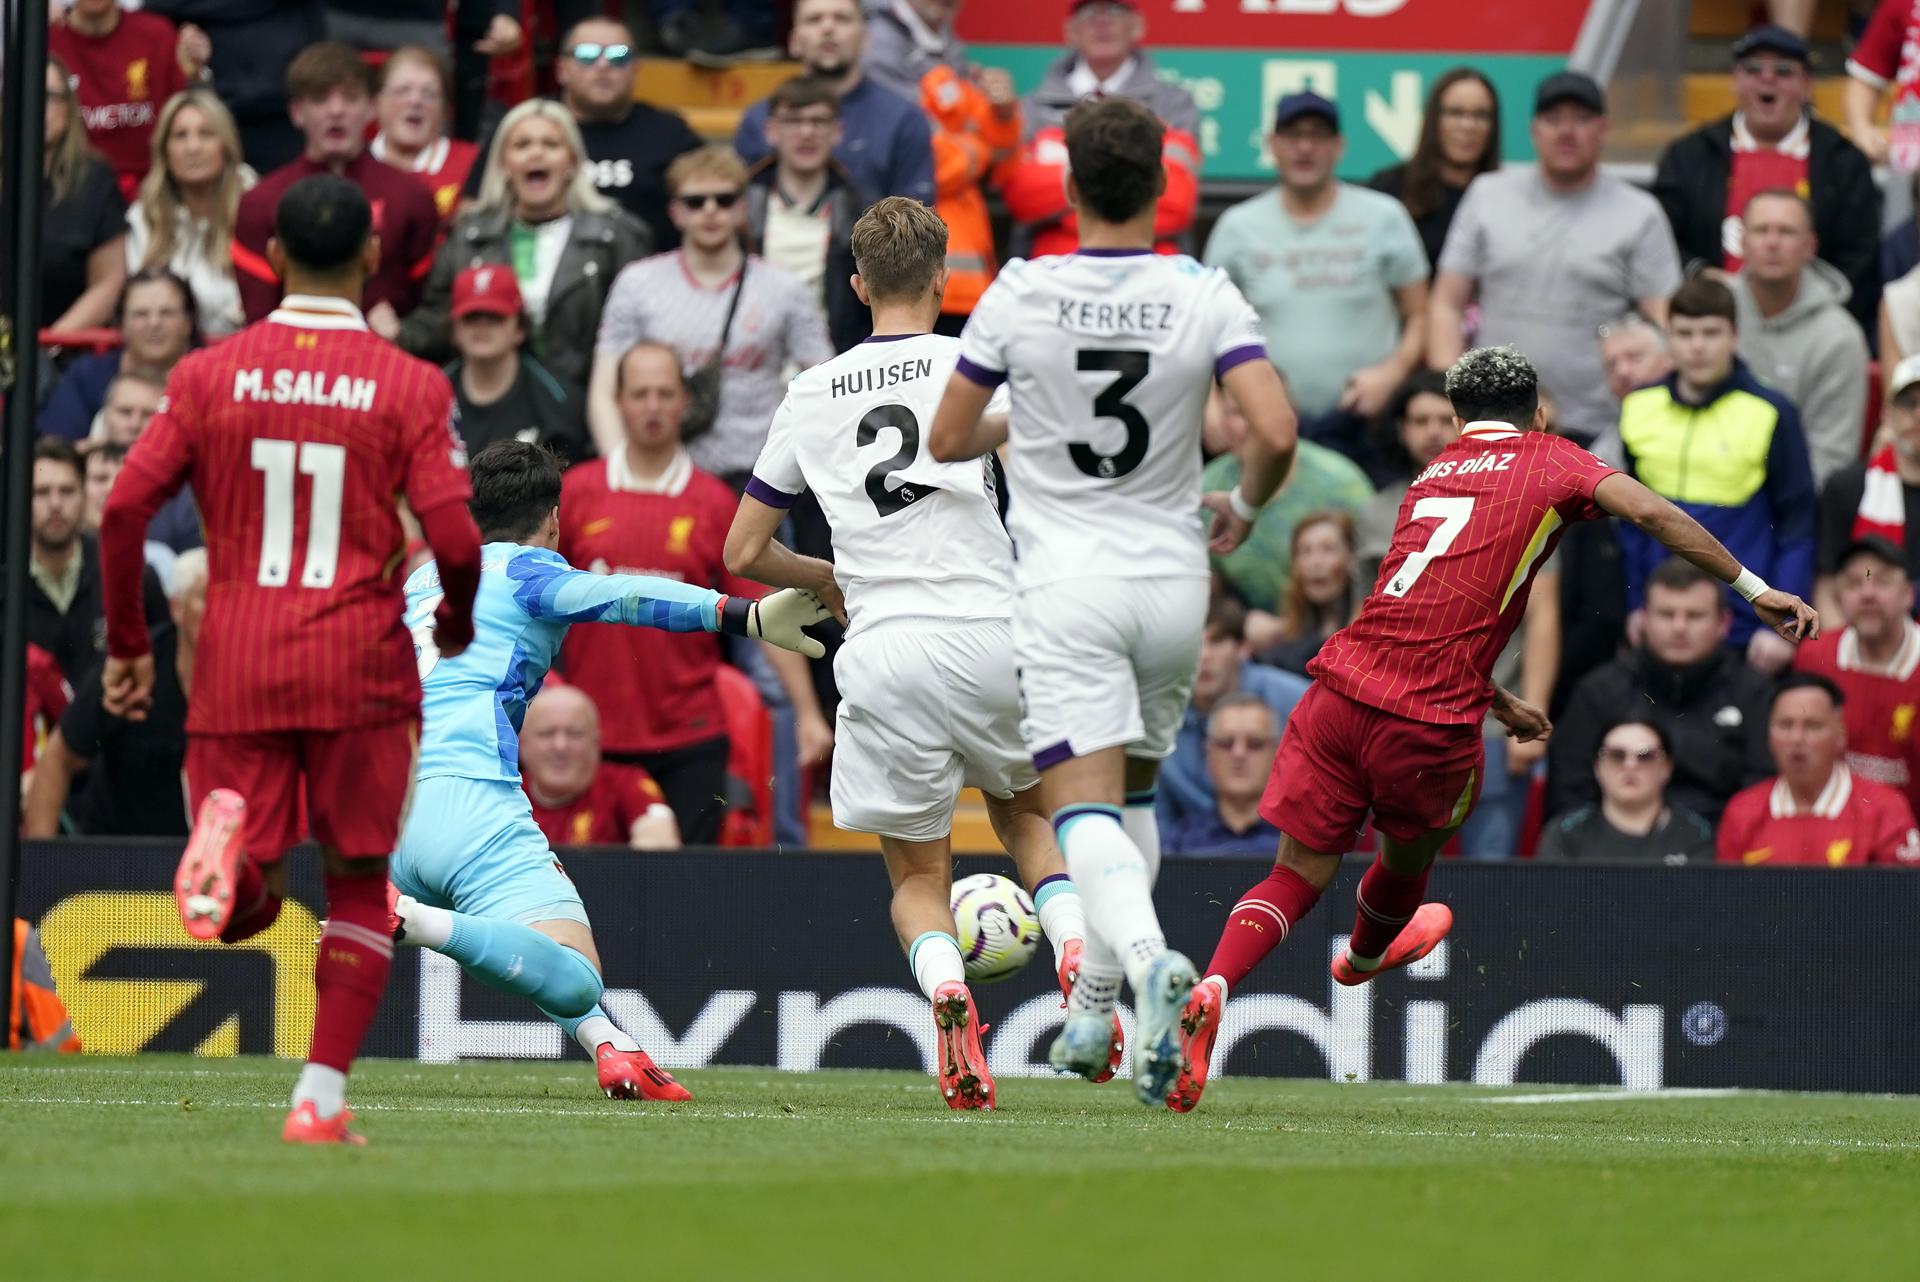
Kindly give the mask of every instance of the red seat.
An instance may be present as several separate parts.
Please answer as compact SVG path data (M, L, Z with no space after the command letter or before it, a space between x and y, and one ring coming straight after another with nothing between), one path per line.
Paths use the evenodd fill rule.
M752 800L751 809L729 805L722 819L720 845L730 847L767 847L773 845L773 792L774 754L772 717L751 678L737 668L723 664L715 677L730 740L728 771L731 779L738 780Z
M120 330L112 328L96 328L83 330L63 331L42 328L37 338L41 348L56 348L84 350L97 355L119 347L121 343Z

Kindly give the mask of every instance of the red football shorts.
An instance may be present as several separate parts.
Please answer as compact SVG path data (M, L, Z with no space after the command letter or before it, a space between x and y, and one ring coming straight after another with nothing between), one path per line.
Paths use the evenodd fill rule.
M316 842L349 858L386 857L396 848L414 778L419 732L418 721L410 719L375 726L333 731L302 730L248 734L190 734L185 764L190 806L196 815L205 796L217 787L236 790L246 801L245 849L256 862L274 864L303 837L300 783L305 782L305 813Z
M1314 851L1338 855L1355 849L1370 809L1378 829L1396 840L1408 841L1433 831L1457 827L1470 813L1479 795L1484 757L1481 725L1433 725L1393 715L1349 699L1314 681L1291 713L1260 808L1261 816Z

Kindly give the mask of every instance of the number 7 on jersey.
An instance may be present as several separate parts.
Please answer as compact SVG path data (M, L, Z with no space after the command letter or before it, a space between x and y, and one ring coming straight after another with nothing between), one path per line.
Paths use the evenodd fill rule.
M1408 519L1415 521L1436 519L1440 522L1434 529L1425 547L1407 557L1383 591L1385 595L1398 598L1406 595L1434 560L1448 551L1470 518L1475 500L1471 497L1427 497L1416 501Z

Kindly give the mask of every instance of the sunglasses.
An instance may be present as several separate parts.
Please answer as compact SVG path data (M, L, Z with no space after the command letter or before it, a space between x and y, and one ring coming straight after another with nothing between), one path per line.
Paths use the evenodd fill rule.
M706 193L674 197L675 201L684 209L697 212L710 206L723 210L732 209L740 197L740 192L722 192L718 193Z
M1630 762L1642 765L1652 765L1663 759L1665 754L1661 749L1654 747L1631 750L1613 746L1603 746L1599 753L1600 759L1613 765L1624 766Z
M633 59L633 52L630 46L623 44L604 45L592 42L582 42L573 46L569 53L572 60L583 65L594 65L604 61L608 66L619 67L627 65Z

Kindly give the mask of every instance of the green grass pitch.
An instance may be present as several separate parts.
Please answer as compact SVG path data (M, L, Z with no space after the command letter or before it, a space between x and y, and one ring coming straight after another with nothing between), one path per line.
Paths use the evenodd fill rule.
M918 1075L714 1070L683 1075L699 1099L691 1106L613 1104L596 1093L586 1064L362 1064L352 1089L367 1149L293 1149L276 1138L295 1065L272 1061L10 1059L0 1064L0 1276L15 1282L448 1279L572 1282L577 1279L1240 1279L1705 1280L1828 1282L1920 1276L1920 1099L1770 1094L1620 1096L1609 1092L1449 1087L1226 1079L1186 1118L1137 1107L1126 1082L1006 1081L996 1115L951 1115Z

